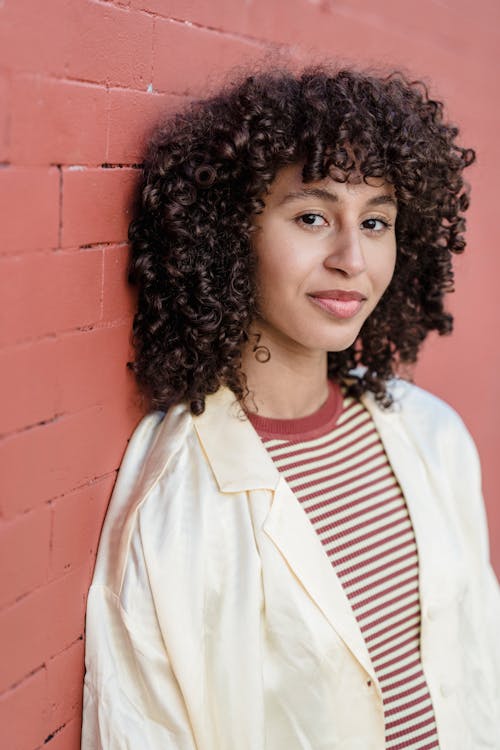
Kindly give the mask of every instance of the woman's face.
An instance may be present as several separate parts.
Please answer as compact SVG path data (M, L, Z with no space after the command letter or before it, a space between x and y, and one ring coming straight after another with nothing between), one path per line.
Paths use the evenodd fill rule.
M253 248L257 255L257 280L260 303L260 317L252 328L263 335L262 341L272 352L278 347L290 352L342 351L354 343L364 322L376 306L393 275L396 255L395 223L397 208L392 186L381 180L353 184L339 183L328 177L318 182L302 183L300 165L290 165L279 171L265 200L265 209L255 218L257 228L253 237Z

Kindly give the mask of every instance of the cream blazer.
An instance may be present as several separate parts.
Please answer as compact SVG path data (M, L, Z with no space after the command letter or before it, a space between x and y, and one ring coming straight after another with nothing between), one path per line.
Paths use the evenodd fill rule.
M229 390L223 388L207 399L205 414L195 418L182 406L147 416L135 431L122 464L102 534L94 578L88 597L83 736L83 750L384 750L384 725L381 695L367 649L344 591L306 514L274 464ZM395 406L387 412L365 398L405 496L414 526L420 558L421 654L437 720L441 750L477 750L500 747L500 598L498 585L488 561L487 529L481 495L478 459L471 438L454 410L419 388L399 382L394 385Z

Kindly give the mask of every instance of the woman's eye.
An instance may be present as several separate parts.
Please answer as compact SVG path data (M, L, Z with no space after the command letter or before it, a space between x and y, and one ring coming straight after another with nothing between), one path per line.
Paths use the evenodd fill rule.
M326 221L322 215L314 213L307 213L298 217L298 222L311 227L317 227L326 225Z
M362 221L362 226L366 229L376 232L380 232L387 229L392 225L388 221L378 218L370 218Z

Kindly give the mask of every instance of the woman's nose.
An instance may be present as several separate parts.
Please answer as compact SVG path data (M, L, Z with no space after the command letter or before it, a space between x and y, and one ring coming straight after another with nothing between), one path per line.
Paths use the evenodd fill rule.
M363 272L366 267L362 244L362 239L358 227L353 227L344 229L331 238L330 243L329 251L324 263L325 267L331 270L337 270L347 276L355 276Z

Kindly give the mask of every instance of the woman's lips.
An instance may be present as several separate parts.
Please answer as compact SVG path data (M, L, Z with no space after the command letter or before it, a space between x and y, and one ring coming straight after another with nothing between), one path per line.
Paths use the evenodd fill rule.
M363 305L366 299L364 295L356 291L332 290L315 292L308 295L313 303L337 318L343 319L347 319L356 315Z

